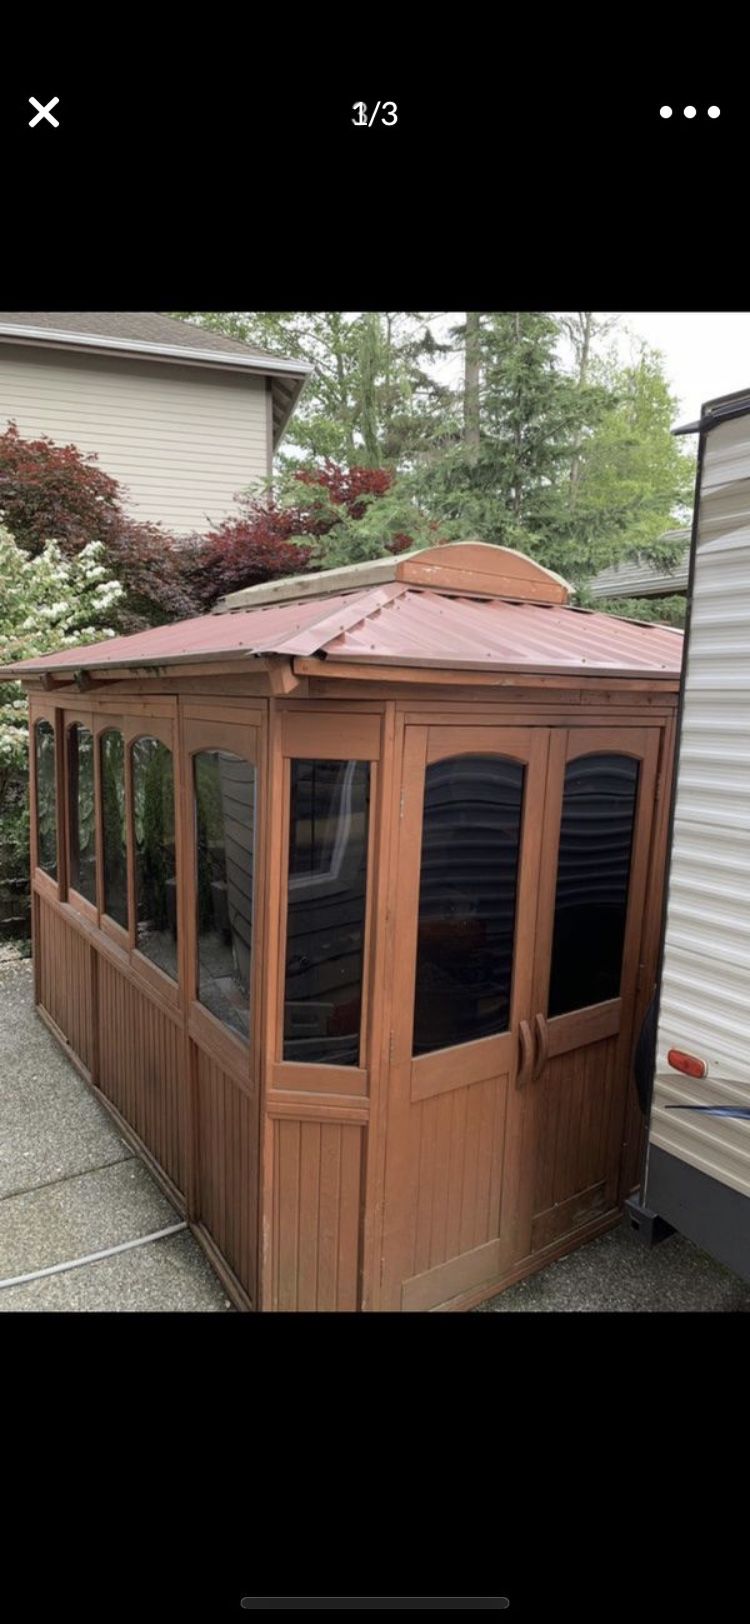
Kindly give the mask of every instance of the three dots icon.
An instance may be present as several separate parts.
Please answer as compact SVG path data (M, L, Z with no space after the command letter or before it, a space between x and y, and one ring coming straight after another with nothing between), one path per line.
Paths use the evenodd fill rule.
M697 111L696 106L688 105L683 110L684 118L691 119L696 117ZM671 118L674 110L669 106L664 105L659 109L660 115L663 119ZM712 119L717 119L720 115L720 107L713 105L707 109L708 117Z

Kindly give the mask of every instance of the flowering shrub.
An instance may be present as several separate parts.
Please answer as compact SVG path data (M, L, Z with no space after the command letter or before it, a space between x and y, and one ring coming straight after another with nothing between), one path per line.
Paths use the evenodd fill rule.
M0 522L32 559L53 539L64 556L72 559L93 541L105 544L108 570L124 587L117 601L113 624L118 631L126 632L196 614L200 606L188 583L189 560L179 541L158 525L133 519L124 511L120 484L98 467L96 455L85 456L74 445L60 446L48 437L26 441L13 422L0 437Z
M175 538L156 524L131 518L124 509L120 484L98 467L96 456L86 456L73 445L60 446L47 437L26 441L13 422L0 437L0 521L31 558L38 557L51 537L65 558L74 558L92 541L104 543L108 571L124 588L112 606L112 628L123 633L205 612L224 593L326 564L404 550L421 542L423 524L412 502L405 500L390 468L342 467L327 458L321 466L292 470L273 495L239 498L239 512L207 534Z
M112 636L111 619L124 591L104 563L104 547L99 541L88 544L75 558L65 558L57 543L47 543L35 558L30 557L5 530L0 530L0 666ZM9 783L25 772L28 736L26 700L18 682L0 682L0 818Z

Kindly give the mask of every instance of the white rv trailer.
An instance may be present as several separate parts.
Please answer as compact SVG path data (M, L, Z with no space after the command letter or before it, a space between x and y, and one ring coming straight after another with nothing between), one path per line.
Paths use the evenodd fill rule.
M691 577L663 951L656 1032L656 1054L643 1206L750 1280L750 390L706 403L699 422L677 432L697 431L700 435L691 554Z

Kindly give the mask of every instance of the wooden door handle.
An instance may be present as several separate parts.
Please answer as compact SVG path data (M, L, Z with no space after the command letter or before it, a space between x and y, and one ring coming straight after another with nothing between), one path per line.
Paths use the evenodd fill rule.
M517 1077L517 1087L520 1089L524 1087L531 1069L533 1050L533 1040L530 1026L527 1020L520 1020L519 1033L521 1049L521 1065Z
M537 1056L533 1074L533 1081L537 1081L541 1075L547 1063L549 1048L548 1028L546 1019L540 1011L535 1015L534 1022L537 1039Z

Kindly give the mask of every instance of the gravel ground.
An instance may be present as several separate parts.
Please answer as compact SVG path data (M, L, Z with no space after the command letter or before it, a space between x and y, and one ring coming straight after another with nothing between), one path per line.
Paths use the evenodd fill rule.
M750 1288L733 1273L677 1233L649 1248L634 1237L626 1219L621 1225L480 1306L481 1312L633 1312L750 1312Z
M6 1279L132 1240L179 1223L179 1217L142 1163L131 1152L104 1111L33 1011L30 962L6 946L0 951L0 1279ZM750 1312L750 1286L677 1234L650 1249L634 1238L626 1220L620 1226L482 1305L476 1312L643 1311ZM185 1229L163 1239L51 1277L0 1290L0 1311L138 1311L229 1312L232 1308L198 1244Z

